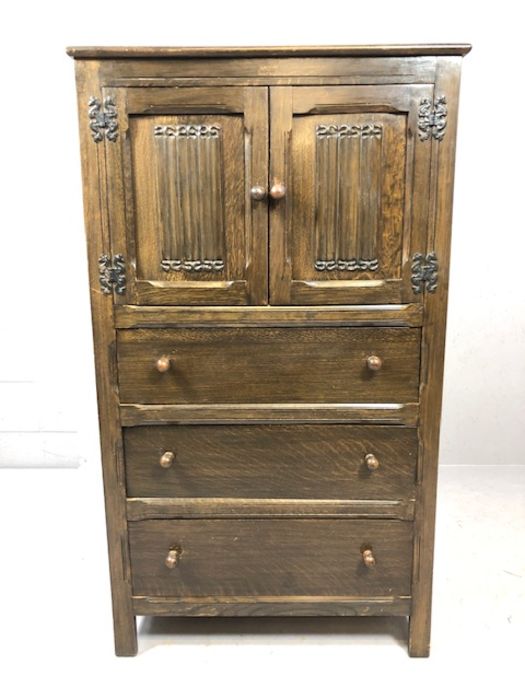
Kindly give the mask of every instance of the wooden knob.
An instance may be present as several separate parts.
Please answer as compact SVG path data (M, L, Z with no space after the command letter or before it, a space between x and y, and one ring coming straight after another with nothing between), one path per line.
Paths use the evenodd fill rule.
M181 551L179 547L175 546L169 550L165 560L165 564L167 568L172 569L176 566L180 557Z
M170 368L171 362L170 357L166 355L163 355L156 360L155 366L158 372L163 373L167 372Z
M366 361L368 369L372 371L377 371L381 369L383 362L381 358L379 356L375 355L371 355L369 356L368 356Z
M266 195L266 188L262 186L258 185L259 186L253 186L250 190L250 194L252 199L256 201L259 201L265 199Z
M371 568L375 566L376 562L372 549L369 547L363 549L361 553L363 562L367 568Z
M160 458L159 463L161 467L166 469L171 467L175 459L175 453L171 451L165 451Z
M271 187L269 192L270 196L273 200L278 200L283 198L286 194L286 188L284 184L280 183L276 183Z
M379 461L375 455L371 453L365 455L365 463L367 467L370 471L374 471L378 469L380 465Z

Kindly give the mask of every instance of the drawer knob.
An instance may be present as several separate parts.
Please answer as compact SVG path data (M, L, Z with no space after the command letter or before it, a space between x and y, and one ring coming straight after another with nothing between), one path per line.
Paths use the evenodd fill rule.
M167 372L170 369L171 363L170 357L166 355L163 355L156 360L155 366L158 372L163 373Z
M361 550L362 558L363 562L367 568L371 568L375 566L376 562L373 552L371 547L367 547Z
M166 469L171 467L175 459L175 453L171 451L167 451L162 454L160 458L159 463L161 467Z
M265 187L259 185L255 185L250 190L250 195L252 200L259 201L265 199L267 193Z
M284 184L280 183L275 183L270 189L270 197L274 200L279 200L285 197L286 193L286 188Z
M173 546L168 552L165 560L165 564L167 568L172 569L176 566L179 560L181 553L181 549L177 546Z
M379 356L375 355L368 356L366 361L368 369L375 372L381 369L383 362Z
M380 465L379 461L375 455L371 453L369 453L365 455L365 462L366 466L370 471L374 471L378 469Z

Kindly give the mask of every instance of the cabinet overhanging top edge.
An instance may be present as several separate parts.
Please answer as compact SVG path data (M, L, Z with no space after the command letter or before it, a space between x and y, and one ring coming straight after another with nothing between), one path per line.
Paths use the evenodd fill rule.
M411 56L466 55L472 48L470 44L416 44L412 45L375 45L288 47L278 46L224 47L139 47L81 46L67 47L66 51L68 55L76 59L96 59L185 58L249 58L272 57L278 58L289 57L372 57L391 56L398 57Z

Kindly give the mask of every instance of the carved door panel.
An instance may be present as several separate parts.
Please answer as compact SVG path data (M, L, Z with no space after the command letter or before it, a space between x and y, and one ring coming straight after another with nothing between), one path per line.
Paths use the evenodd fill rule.
M115 298L117 303L148 304L215 304L234 305L267 303L267 258L268 204L250 199L250 188L255 184L267 185L268 151L268 88L207 87L147 88L106 88L104 95L114 101L118 114L118 138L106 142L106 164L108 171L109 224L114 255L125 252L126 290Z
M398 303L416 300L410 281L412 258L416 251L424 251L427 234L431 143L419 140L417 124L420 100L432 97L432 85L388 86L302 87L275 87L270 92L271 127L270 184L285 184L286 196L272 202L270 217L270 302L276 304L307 304Z

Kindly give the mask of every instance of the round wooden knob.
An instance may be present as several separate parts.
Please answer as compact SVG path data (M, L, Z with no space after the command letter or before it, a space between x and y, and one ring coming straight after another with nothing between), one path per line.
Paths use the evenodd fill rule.
M371 453L365 455L365 463L367 467L370 471L374 471L378 469L380 465L379 461L375 455Z
M262 186L258 185L259 186L253 186L250 190L250 194L252 199L256 201L258 201L263 200L266 196L266 188Z
M169 550L165 560L165 564L167 568L172 569L176 566L180 557L181 551L179 547L175 546Z
M278 200L283 198L286 194L286 188L284 184L280 183L275 183L270 189L270 195L273 200Z
M166 469L171 467L175 459L175 453L171 451L167 451L162 454L160 458L159 463L161 467Z
M171 362L170 357L166 355L163 355L156 360L155 366L158 372L163 373L167 372L170 368Z
M368 369L372 371L377 371L381 369L383 362L381 358L379 356L375 355L371 355L369 356L368 356L366 361Z
M375 566L376 562L373 552L371 548L366 548L362 550L362 560L366 567L371 568Z

